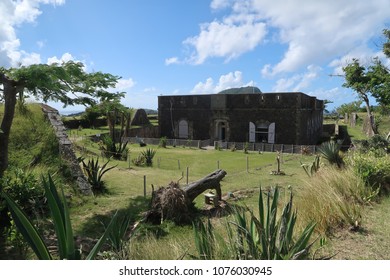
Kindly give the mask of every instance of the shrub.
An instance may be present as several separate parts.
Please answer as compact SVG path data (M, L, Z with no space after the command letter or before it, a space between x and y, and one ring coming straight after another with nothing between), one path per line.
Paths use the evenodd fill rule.
M146 161L145 157L141 154L140 153L137 157L137 158L132 159L133 164L136 166L141 166L145 165L145 161Z
M375 135L366 140L354 141L354 145L356 146L358 151L364 153L370 152L377 157L383 156L387 154L389 151L389 142L386 138L386 137L379 135Z
M43 177L43 186L45 190L45 194L50 210L55 231L57 238L59 258L71 260L81 259L81 256L75 245L74 240L73 231L69 214L69 208L64 198L64 194L62 190L62 198L60 198L55 185L50 175L49 175L47 180ZM5 199L16 226L25 239L29 244L38 258L44 260L50 260L56 257L49 251L49 250L42 236L34 225L32 221L24 212L12 198L3 192L1 195ZM94 259L103 244L106 240L108 235L113 228L114 222L117 217L117 213L116 213L107 227L105 232L91 250L86 259Z
M165 137L161 137L159 143L159 147L164 148L168 147L167 146L167 137L163 136Z
M7 172L4 177L0 179L0 185L3 186L3 190L14 200L16 201L25 212L29 214L36 213L43 210L45 206L44 199L44 190L35 177L32 173L26 172L19 168L16 168L11 171Z
M390 188L390 158L386 156L387 157L377 157L374 152L370 152L364 153L355 152L350 155L348 159L349 164L352 166L355 172L356 176L361 176L366 183L370 186L376 188L380 188L381 192L385 193L389 192Z

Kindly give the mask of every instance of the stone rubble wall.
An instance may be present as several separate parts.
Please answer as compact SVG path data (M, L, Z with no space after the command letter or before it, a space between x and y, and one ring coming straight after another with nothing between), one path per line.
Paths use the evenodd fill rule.
M59 112L55 109L45 104L41 104L42 109L44 113L47 117L54 129L57 138L59 143L60 154L63 160L67 161L68 164L71 170L71 174L77 183L80 190L83 194L87 195L91 195L93 194L91 186L88 181L83 172L78 161L75 153L73 149L72 144L67 135L66 130L60 116Z

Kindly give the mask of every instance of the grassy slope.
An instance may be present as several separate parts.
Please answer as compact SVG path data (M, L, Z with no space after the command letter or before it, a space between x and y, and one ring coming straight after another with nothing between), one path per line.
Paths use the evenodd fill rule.
M357 232L352 232L345 229L339 229L335 231L328 241L328 245L326 249L330 254L338 254L333 258L344 260L348 259L353 260L386 260L390 259L390 219L388 214L390 211L390 197L384 197L379 203L375 203L371 207L367 207L363 210L362 225L362 229ZM362 130L362 121L359 121L356 127L348 127L348 131L352 139L360 140L366 138ZM390 131L390 117L382 117L379 127L380 134L385 135ZM359 113L358 115L361 120L365 117L366 113Z

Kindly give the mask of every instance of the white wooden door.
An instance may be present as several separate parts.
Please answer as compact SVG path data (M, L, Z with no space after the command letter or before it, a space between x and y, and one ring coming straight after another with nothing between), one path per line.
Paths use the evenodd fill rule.
M273 144L275 141L275 123L271 123L268 128L268 143L269 143Z
M256 128L254 123L253 122L249 122L249 142L254 143L256 140Z

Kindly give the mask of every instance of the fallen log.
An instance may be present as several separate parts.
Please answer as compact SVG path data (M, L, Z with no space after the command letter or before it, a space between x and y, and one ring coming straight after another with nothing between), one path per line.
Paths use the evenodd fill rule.
M178 224L191 222L193 215L196 211L195 211L193 202L197 196L209 189L216 189L218 199L221 200L221 187L220 182L227 173L223 170L217 170L202 178L183 187L179 186L178 182L172 182L166 187L161 187L157 190L152 192L152 197L150 205L150 210L147 211L144 216L146 221L154 223L161 223L165 220L170 220Z
M222 195L221 193L221 189L220 182L225 176L227 174L226 171L219 169L201 179L191 183L184 187L183 189L187 196L190 201L193 201L194 199L205 191L209 189L214 189L216 190L218 199L221 200Z

